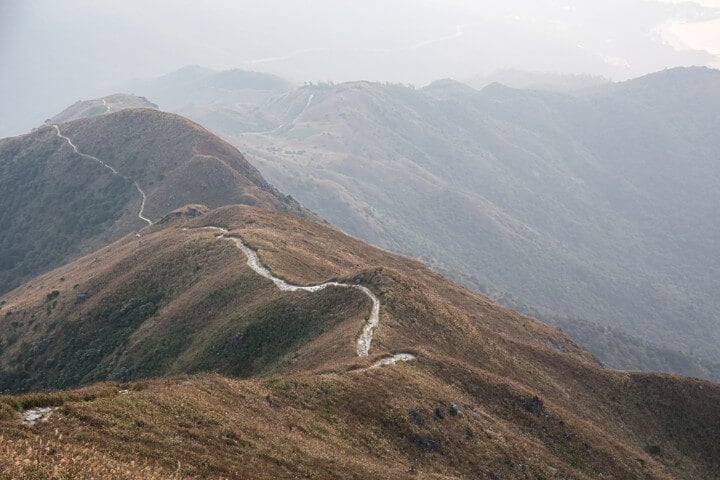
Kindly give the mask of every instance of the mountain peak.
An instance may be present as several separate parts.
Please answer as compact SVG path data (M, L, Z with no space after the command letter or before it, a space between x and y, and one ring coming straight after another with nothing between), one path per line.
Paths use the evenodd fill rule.
M29 134L0 141L0 209L14 212L13 216L0 216L0 245L14 245L0 251L0 291L6 291L17 285L20 280L137 230L161 218L167 213L188 204L202 204L215 207L231 204L245 204L302 215L313 216L290 197L279 193L235 148L192 121L178 115L147 108L132 108L109 113L83 117L80 107L73 113L81 118L40 128ZM107 103L116 102L118 98L108 97Z
M122 93L117 93L96 99L79 101L64 110L45 122L47 124L57 124L79 119L116 112L125 109L139 108L158 109L157 105L151 102L146 98L132 94Z

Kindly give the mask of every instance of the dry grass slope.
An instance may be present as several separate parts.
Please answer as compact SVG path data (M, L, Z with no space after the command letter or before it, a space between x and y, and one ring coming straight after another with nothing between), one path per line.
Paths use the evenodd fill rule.
M720 385L673 376L611 372L602 368L589 353L555 329L501 307L453 283L415 261L379 250L330 228L294 216L246 207L225 207L193 219L177 216L167 224L155 226L141 238L128 237L101 251L41 277L2 298L12 315L0 317L0 331L6 332L12 319L35 317L40 332L62 311L68 324L112 298L125 302L136 296L130 285L145 270L166 293L156 309L129 337L128 341L103 359L112 367L132 358L139 367L156 359L135 355L142 350L143 340L185 329L198 333L194 344L168 360L167 378L100 383L77 390L0 397L0 433L3 437L0 476L34 478L328 478L711 479L720 476L720 414L714 407L720 400ZM223 226L245 239L274 273L294 283L316 283L332 279L356 280L372 289L382 302L380 322L368 360L355 357L353 343L368 309L367 299L348 290L312 297L322 329L296 343L270 368L220 374L209 372L247 347L243 340L222 351L202 348L218 336L233 339L222 327L258 322L244 304L280 301L285 295L247 269L240 253L227 241L215 240L211 232L181 229L207 225ZM352 371L396 351L411 351L419 357L414 362L363 372ZM20 424L18 412L31 406L59 406L48 420L31 427ZM278 320L280 331L296 336L295 322L313 318L313 309L301 310L302 315L283 323L288 310L271 310L266 320ZM44 336L20 321L20 336L31 350ZM237 285L226 300L204 303L218 287ZM75 305L73 284L93 293L86 301ZM47 314L48 291L59 290L57 305ZM20 352L11 348L1 358L4 369Z

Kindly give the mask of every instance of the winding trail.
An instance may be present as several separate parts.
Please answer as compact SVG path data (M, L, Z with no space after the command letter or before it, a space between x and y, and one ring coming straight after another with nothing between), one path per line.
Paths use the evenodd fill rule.
M314 98L314 93L312 93L308 98L306 103L301 112L297 115L295 119L292 123L295 123L307 110L310 106Z
M124 179L132 181L135 188L141 196L142 200L139 212L138 213L138 218L144 221L149 225L154 224L150 219L144 216L144 210L147 198L145 193L136 181L126 176L121 174L114 168L98 158L80 151L70 138L62 134L57 124L52 124L58 137L66 141L72 148L76 154L91 160L110 170L113 174L119 176Z
M272 281L279 290L293 292L297 291L318 292L329 287L352 288L359 290L371 299L372 303L371 312L356 343L356 352L359 357L368 357L374 332L379 323L380 302L376 295L365 286L354 284L335 282L327 282L320 284L308 286L302 286L289 283L273 275L269 269L262 265L256 252L249 247L240 236L230 235L226 228L214 226L196 228L200 230L209 230L219 232L218 238L232 241L245 255L247 259L247 265L258 274ZM399 353L387 358L379 360L366 370L395 364L401 361L406 362L416 359L414 355L407 353Z

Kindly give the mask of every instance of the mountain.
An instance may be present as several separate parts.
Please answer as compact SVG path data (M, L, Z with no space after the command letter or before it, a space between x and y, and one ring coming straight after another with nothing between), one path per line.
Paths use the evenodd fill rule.
M256 104L261 103L272 95L292 89L293 84L275 75L236 69L219 71L197 66L188 66L174 72L152 79L132 81L127 87L129 90L157 101L162 109L180 112L195 105L216 104Z
M165 221L38 278L3 296L1 323L3 388L22 391L74 386L78 389L0 397L0 472L9 477L86 476L124 478L577 478L712 479L719 474L720 385L668 375L611 372L602 368L590 354L559 331L500 306L436 274L418 262L370 246L329 227L296 216L238 205L209 211L195 205L176 212ZM292 285L314 285L332 280L332 285L301 290Z
M309 85L272 98L259 107L239 111L236 118L253 117L246 125L212 123L215 130L244 151L267 179L345 231L381 247L417 257L468 286L487 292L503 292L547 317L580 318L715 363L720 360L718 323L720 278L718 271L720 218L713 209L719 203L720 181L717 166L720 125L720 71L702 68L673 69L626 82L601 86L573 96L553 92L515 89L495 83L478 92L454 81L443 81L420 90L402 86L366 82ZM204 124L204 115L193 117Z
M519 89L538 90L569 94L578 94L593 89L606 86L611 83L608 79L599 76L542 72L529 72L512 69L498 71L486 76L478 76L468 80L467 84L479 90L484 88L494 83L498 83L508 87Z
M27 135L0 140L0 293L6 292L32 276L106 244L161 218L167 213L188 203L200 203L213 207L231 204L248 204L305 215L307 211L265 181L259 173L236 149L193 122L179 116L150 109L129 109L51 126L44 126ZM83 108L79 109L67 115L80 115Z
M130 94L113 94L102 98L83 101L79 101L69 107L45 122L47 126L50 125L68 122L74 120L115 112L126 109L141 108L148 108L157 109L159 107L145 98Z
M189 66L153 79L135 81L121 87L156 100L162 108L192 118L203 118L203 125L215 132L230 125L237 131L259 131L269 128L268 124L247 113L273 97L292 90L294 86L286 80L274 75L237 69L221 71L195 66Z

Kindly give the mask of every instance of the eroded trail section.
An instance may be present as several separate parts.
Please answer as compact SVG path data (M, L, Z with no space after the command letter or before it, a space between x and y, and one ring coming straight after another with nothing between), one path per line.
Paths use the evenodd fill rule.
M154 224L150 219L144 216L144 210L147 198L145 193L136 181L124 175L120 174L117 170L100 159L94 156L81 152L78 148L72 141L70 138L62 134L57 124L53 125L58 137L66 141L76 154L83 157L98 163L109 170L115 175L119 176L124 179L132 181L134 186L142 198L140 209L138 213L138 218L150 225Z
M373 333L379 322L380 301L374 293L365 286L338 282L328 282L316 285L306 286L295 285L273 275L269 269L262 265L256 252L249 247L240 237L228 234L228 230L220 227L209 226L211 227L201 227L200 229L216 231L220 234L218 238L222 238L232 241L246 256L248 266L260 275L270 280L282 291L300 291L317 292L329 287L352 288L359 290L371 299L372 307L370 315L365 324L356 344L357 355L361 357L367 357L372 343ZM396 363L400 360L407 361L415 357L409 354L398 354L396 360L387 362L380 366Z
M27 425L35 425L37 422L47 420L47 419L57 407L42 407L40 408L35 408L27 410L22 413L23 423Z

